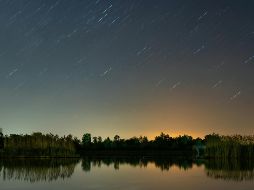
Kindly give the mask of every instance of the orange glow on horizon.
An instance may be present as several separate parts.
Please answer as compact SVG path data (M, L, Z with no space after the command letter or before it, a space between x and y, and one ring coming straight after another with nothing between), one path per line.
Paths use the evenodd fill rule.
M204 138L205 135L200 133L194 132L172 132L162 131L157 131L159 132L155 132L148 135L147 136L149 140L154 140L157 135L158 137L161 133L162 132L165 134L167 134L171 137L176 137L186 135L192 136L194 138L199 138L197 137Z

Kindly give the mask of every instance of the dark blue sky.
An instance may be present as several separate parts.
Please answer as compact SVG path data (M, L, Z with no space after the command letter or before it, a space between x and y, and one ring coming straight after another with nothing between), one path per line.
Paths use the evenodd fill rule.
M254 1L196 0L117 0L113 1L103 0L0 0L0 125L6 133L29 133L37 131L65 134L71 133L79 137L85 132L90 132L95 135L112 136L116 133L126 137L143 134L152 137L162 131L175 135L186 133L196 136L214 132L226 134L242 133L244 134L253 133L254 119L253 120L254 107Z

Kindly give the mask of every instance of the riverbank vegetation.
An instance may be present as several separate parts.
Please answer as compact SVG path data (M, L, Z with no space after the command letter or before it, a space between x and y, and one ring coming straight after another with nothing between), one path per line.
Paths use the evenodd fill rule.
M75 139L70 135L69 135L65 137L60 137L56 135L50 134L34 133L30 135L14 135L14 134L7 136L7 135L3 137L3 141L4 143L3 147L2 156L10 156L8 157L17 156L29 156L27 157L39 156L44 157L42 156L59 157L66 157L75 155L77 150L75 146L76 139Z
M34 133L30 135L0 135L0 157L7 157L23 156L28 157L71 157L89 155L127 155L125 154L135 155L135 154L144 156L158 154L162 155L162 154L174 156L187 156L207 158L222 158L247 159L254 158L254 136L242 136L238 135L230 136L222 136L215 134L206 135L204 139L198 138L194 138L188 135L173 137L169 136L168 134L162 133L154 138L154 140L148 140L147 136L134 137L127 139L120 138L120 135L115 135L113 139L93 136L88 133L84 134L81 140L71 135L60 137L58 135L37 133Z
M133 137L128 139L124 139L120 138L121 137L117 135L116 134L112 140L108 137L107 138L103 140L100 136L91 138L91 134L84 134L82 140L83 149L86 150L150 150L154 149L159 150L181 150L185 151L188 150L192 150L193 145L194 145L198 142L202 143L202 139L194 139L190 136L186 135L173 138L174 137L171 137L167 134L162 133L158 136L156 136L154 140L148 140L147 136Z
M205 138L204 142L206 147L205 152L207 157L212 158L220 158L227 159L225 158L244 159L249 159L254 158L254 136L243 136L239 135L229 136L221 136L217 134L213 134L211 135L207 135Z

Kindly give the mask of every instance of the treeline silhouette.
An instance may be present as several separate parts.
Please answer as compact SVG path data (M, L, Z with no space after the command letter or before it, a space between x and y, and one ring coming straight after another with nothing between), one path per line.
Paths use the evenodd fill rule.
M58 135L48 134L45 135L41 133L34 133L30 135L15 135L5 136L3 142L4 142L2 156L49 156L64 157L76 155L77 151L75 143L79 143L78 139L74 139L71 135L69 135L65 137L59 137Z
M101 150L163 150L186 151L192 151L194 145L203 144L203 140L199 138L195 139L194 139L190 136L187 135L175 137L171 137L167 134L162 133L158 136L156 136L154 140L148 140L147 136L134 137L127 139L122 139L119 135L115 135L113 139L111 139L108 137L103 140L100 136L91 138L91 134L87 133L83 135L82 141L82 145L81 149L84 151Z
M93 136L89 133L85 133L81 140L71 135L60 137L58 135L48 134L43 134L38 132L30 135L4 135L0 134L0 156L38 156L61 157L71 157L81 155L87 155L91 154L96 155L121 155L136 154L146 156L146 155L161 154L166 154L174 156L190 156L212 158L222 158L249 159L254 158L254 136L242 136L238 135L230 136L223 136L215 134L206 135L204 139L198 138L194 138L188 135L185 135L176 137L172 137L162 132L160 135L155 137L154 140L148 140L147 136L134 137L127 139L120 138L120 135L115 135L113 139L107 138L103 139L99 136Z
M134 154L141 151L161 151L170 150L177 154L181 155L183 152L192 155L193 151L193 146L197 144L202 144L203 140L199 138L194 139L190 136L186 135L173 138L166 134L162 133L153 140L148 140L146 136L134 137L127 139L122 139L119 135L115 135L112 140L108 137L103 140L102 137L92 137L91 134L87 133L84 134L81 140L71 135L60 137L58 135L48 134L43 134L38 132L30 135L19 135L13 134L4 136L0 139L3 143L2 148L3 151L0 151L0 156L37 156L64 157L87 154L90 153L101 153L105 154L114 152L123 153L127 151L133 151Z

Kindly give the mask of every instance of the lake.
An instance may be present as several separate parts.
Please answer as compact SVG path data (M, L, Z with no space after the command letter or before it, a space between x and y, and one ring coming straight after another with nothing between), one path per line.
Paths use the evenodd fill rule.
M112 157L88 158L76 159L72 158L64 159L0 159L0 189L36 189L50 189L54 190L73 189L89 189L93 190L100 189L106 189L110 190L119 189L123 190L150 189L175 189L184 190L188 189L199 190L199 189L214 190L226 189L235 190L254 189L254 161L240 161L234 160L230 161L220 160L194 160L186 158L160 158L138 157L134 158L118 157Z

